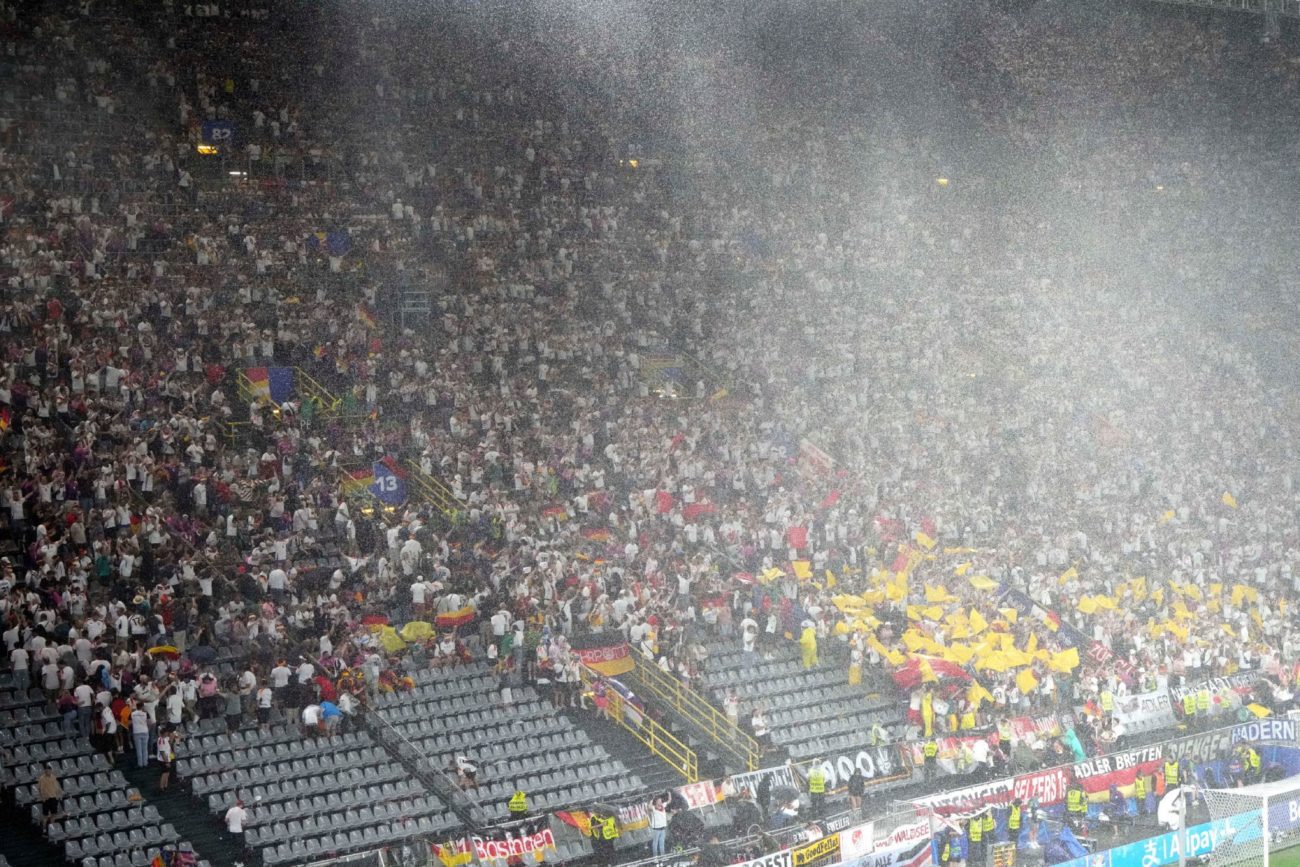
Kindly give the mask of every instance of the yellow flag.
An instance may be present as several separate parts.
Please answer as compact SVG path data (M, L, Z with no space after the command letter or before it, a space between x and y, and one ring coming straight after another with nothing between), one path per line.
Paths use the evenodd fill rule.
M1098 608L1097 604L1093 597L1087 596L1081 596L1076 606L1078 610L1085 614L1094 614Z
M927 585L925 587L925 600L929 603L941 603L950 601L955 598L950 595L945 588Z
M1032 655L1038 650L1038 635L1035 633L1030 635L1026 645L1025 652Z
M973 564L969 561L967 561L954 567L954 575L961 577L965 575L969 571Z
M806 580L812 578L812 570L811 561L807 560L795 560L791 562L796 577L801 580Z
M1030 693L1038 685L1038 681L1031 668L1025 668L1020 671L1016 678L1016 684L1022 693Z
M979 575L970 577L969 581L972 586L979 590L988 591L996 589L998 586L997 582L987 576Z
M970 612L969 621L970 623L971 635L977 635L982 631L987 628L987 622L983 616L976 610L972 608Z
M914 629L908 629L902 636L903 641L909 652L917 652L923 645L923 638L919 632Z
M1015 624L1018 619L1018 611L1012 607L998 608L999 611L1010 624Z
M1162 514L1157 522L1161 525L1165 524L1174 519L1177 513L1173 510L1168 510Z
M967 697L976 709L985 701L993 701L993 697L986 688L977 682L974 682L968 691Z
M1238 506L1236 498L1229 492L1225 491L1222 496L1221 500L1223 504L1235 510Z
M936 544L934 539L922 531L917 531L914 536L915 541L923 548L928 551L933 550Z
M1255 703L1251 703L1246 706L1248 710L1258 718L1263 718L1268 716L1272 713L1268 708Z
M1053 655L1048 666L1054 671L1063 673L1067 673L1072 671L1079 666L1080 662L1079 653L1077 648L1070 648Z
M974 650L964 643L954 642L948 649L948 655L952 658L949 660L961 665L966 665L975 655Z
M1075 567L1072 566L1059 576L1058 581L1058 585L1062 585L1070 581L1078 578L1078 573Z
M1229 637L1236 638L1236 633L1231 626L1227 623L1221 623L1221 628L1225 634L1227 634Z

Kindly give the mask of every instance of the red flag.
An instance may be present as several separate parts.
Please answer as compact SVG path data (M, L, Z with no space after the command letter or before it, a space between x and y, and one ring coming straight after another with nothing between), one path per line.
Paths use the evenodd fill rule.
M820 509L828 509L836 505L841 497L841 492L837 489L830 492L823 500L820 505Z
M664 491L658 491L655 497L656 509L661 514L666 514L672 510L674 502L672 495Z
M806 526L793 526L787 529L787 539L791 547L798 549L802 549L807 547L807 537L808 531Z
M709 502L698 502L687 505L683 507L683 517L688 522L692 522L698 517L705 515L716 513L717 509L713 503Z

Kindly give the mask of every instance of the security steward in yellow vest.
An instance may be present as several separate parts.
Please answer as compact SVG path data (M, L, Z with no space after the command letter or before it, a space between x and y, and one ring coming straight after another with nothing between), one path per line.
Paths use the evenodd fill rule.
M1211 691L1207 688L1201 688L1196 695L1196 701L1197 717L1198 721L1202 727L1209 728L1211 705Z
M1147 777L1143 774L1139 774L1135 777L1134 788L1134 795L1138 815L1144 815L1147 811L1147 806L1146 802L1148 787Z
M922 749L924 761L923 768L923 775L926 782L932 781L937 772L937 766L938 744L934 739L930 739L925 742Z
M1244 745L1242 751L1242 759L1245 778L1248 783L1260 782L1262 779L1262 763L1258 751L1248 745Z
M521 790L516 790L513 794L508 803L508 807L511 819L520 819L527 818L529 814L527 800L525 793Z
M1164 780L1166 793L1171 790L1181 785L1180 764L1177 760L1167 760L1163 765Z
M982 816L978 815L970 819L967 827L968 849L968 861L970 865L982 864L985 859L985 846L984 821Z
M1196 711L1197 703L1195 694L1188 692L1182 697L1182 708L1185 721L1188 727L1193 727L1196 722Z
M611 814L594 810L590 812L589 827L595 856L600 863L611 864L616 860L616 842L620 835L616 818Z
M1071 824L1077 828L1081 827L1087 814L1088 806L1087 796L1082 786L1076 782L1071 784L1068 788L1066 797L1067 817Z
M826 775L820 763L817 763L808 774L808 782L811 812L814 818L822 817L824 811L826 791Z
M1008 809L1006 824L1007 834L1010 841L1014 843L1018 841L1021 831L1023 814L1021 801L1018 797L1012 803Z
M1101 691L1100 698L1100 706L1104 716L1108 719L1113 715L1115 708L1115 702L1113 693L1108 689Z

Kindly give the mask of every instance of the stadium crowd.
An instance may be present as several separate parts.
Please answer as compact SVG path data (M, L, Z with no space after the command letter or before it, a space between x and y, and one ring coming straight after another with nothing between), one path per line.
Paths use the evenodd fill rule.
M1106 695L1251 670L1273 681L1254 699L1280 711L1298 683L1296 401L1265 355L1286 333L1230 289L1241 272L1275 286L1294 275L1259 253L1285 229L1256 210L1277 158L1251 116L1238 139L1177 132L1193 101L1227 112L1233 93L1204 94L1189 81L1228 58L1291 94L1297 73L1278 58L1190 21L1140 40L1124 15L1109 34L1056 34L1042 21L1008 27L985 9L954 54L968 105L946 133L904 113L909 93L889 75L810 107L799 100L825 73L800 66L762 129L737 106L780 76L719 48L611 44L570 20L482 19L460 11L414 28L398 10L348 22L351 38L332 37L327 6L319 28L291 27L256 5L164 3L161 15L91 3L29 17L4 4L9 79L1 118L0 499L15 548L0 566L4 651L15 685L44 688L71 730L143 765L192 720L225 716L232 728L286 706L309 728L332 733L380 690L402 690L411 667L473 657L497 661L504 686L549 677L564 705L577 681L573 636L611 631L691 685L706 664L702 640L722 636L757 654L785 635L801 640L806 665L891 671L918 636L940 653L958 640L956 622L918 610L934 603L1058 655L1067 644L1040 618L1017 617L973 575L1026 594L1135 667L1133 682L1045 664L974 671L988 695L952 711L957 729L1094 702ZM442 481L460 503L453 516L418 498L387 512L350 487L351 472L387 457ZM858 46L837 46L863 80L889 63L922 80L955 72L886 31ZM341 399L329 408L300 393L277 406L237 388L239 370L298 367ZM196 154L204 120L233 122L238 145L219 158ZM462 620L403 647L385 644L375 625ZM719 108L715 129L669 120L677 100ZM435 312L423 322L395 315L410 287L429 290ZM898 737L928 736L924 689L898 697L918 711ZM1045 113L1066 103L1093 137L1076 139ZM998 144L979 154L953 150L949 137L977 132ZM1130 130L1116 121L1140 99L1152 116ZM1233 295L1216 326L1203 306L1218 291ZM1120 210L1114 233L1082 228Z

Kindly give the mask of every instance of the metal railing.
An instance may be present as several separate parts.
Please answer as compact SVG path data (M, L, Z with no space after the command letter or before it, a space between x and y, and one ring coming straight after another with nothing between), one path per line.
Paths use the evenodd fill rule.
M376 712L366 713L366 723L381 742L387 741L387 746L420 779L432 788L436 793L470 829L481 829L489 822L490 814L480 801L460 786L432 759L417 745Z
M411 471L409 481L411 490L418 492L423 499L441 512L446 519L454 523L460 511L460 502L446 485L422 469L421 465L412 459L405 462Z
M760 768L763 751L753 738L734 724L719 710L698 693L684 686L681 681L664 673L657 667L634 654L635 668L623 677L635 684L639 692L662 701L747 771L754 771Z
M630 706L616 690L609 689L604 693L607 700L606 710L609 719L627 731L649 748L651 752L683 776L688 783L699 782L698 759L696 753L669 731L651 718L643 711ZM582 686L588 688L602 675L585 666L581 667Z

